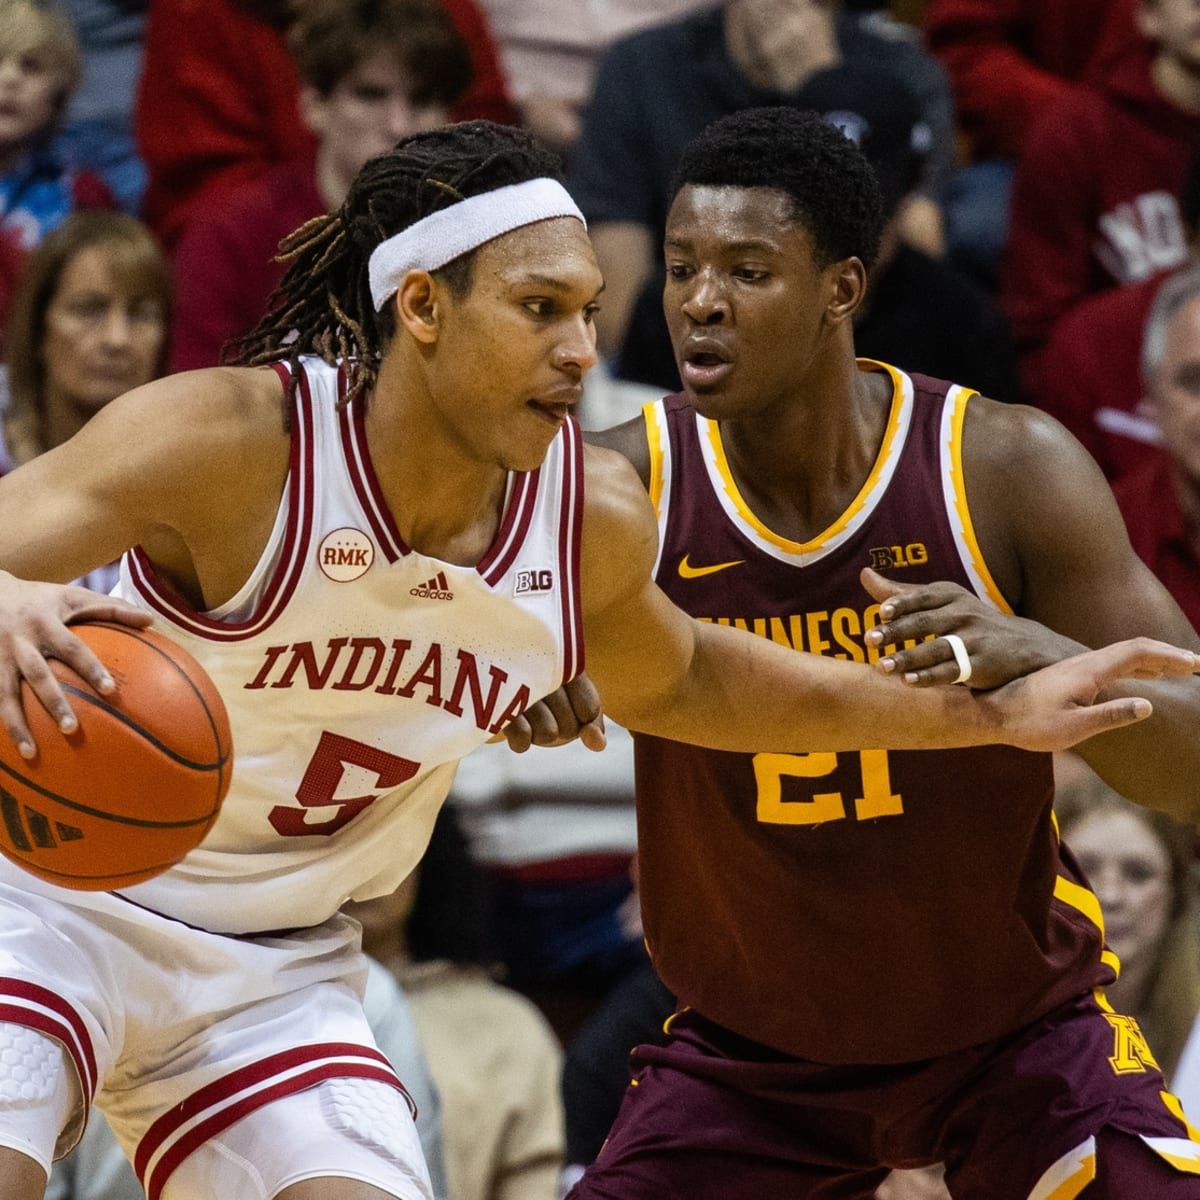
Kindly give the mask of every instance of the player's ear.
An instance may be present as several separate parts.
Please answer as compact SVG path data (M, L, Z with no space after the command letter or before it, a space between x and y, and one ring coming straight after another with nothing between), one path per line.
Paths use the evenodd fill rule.
M442 306L438 285L428 271L410 271L405 276L391 302L396 305L397 324L407 329L416 340L424 344L434 344L438 339L442 314Z
M830 288L829 301L826 308L826 316L831 324L840 324L850 320L861 305L865 296L867 284L867 275L865 267L859 258L852 256L832 264L828 269Z

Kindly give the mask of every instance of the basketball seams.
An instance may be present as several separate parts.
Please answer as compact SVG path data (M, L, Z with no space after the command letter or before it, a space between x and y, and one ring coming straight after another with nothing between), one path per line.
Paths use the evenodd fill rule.
M199 663L184 649L158 633L99 621L78 623L75 632L125 684L117 704L93 690L65 661L51 661L54 674L79 716L80 738L57 738L44 729L46 713L32 701L25 705L38 736L48 738L41 760L31 765L0 753L0 853L29 872L56 885L90 891L133 886L171 869L200 843L216 823L232 770L232 741L223 700ZM115 635L133 639L122 645Z
M92 624L132 638L157 653L169 663L185 682L199 701L209 725L218 756L215 800L208 819L213 820L219 811L226 790L224 766L232 754L232 743L228 747L222 746L222 739L211 711L209 700L191 677L168 651L141 635L141 631L106 622L93 622ZM224 706L214 686L214 694L217 705ZM205 673L201 678L208 679Z
M16 771L0 759L0 770L22 785L35 793L75 811L111 822L141 828L166 830L180 828L189 828L204 824L212 819L212 813L182 821L169 822L153 821L143 818L119 815L107 810L97 809L67 798L46 788Z
M107 629L119 634L130 637L152 650L166 660L187 684L203 707L219 757L230 752L222 746L222 741L211 712L210 699L204 695L191 676L167 650L142 635L142 631L106 622L87 622L92 626Z
M109 715L136 733L171 760L186 768L200 772L220 771L229 755L223 755L215 761L208 763L194 761L173 750L126 714L106 702L103 697L98 697L78 687L60 679L60 685L64 691Z

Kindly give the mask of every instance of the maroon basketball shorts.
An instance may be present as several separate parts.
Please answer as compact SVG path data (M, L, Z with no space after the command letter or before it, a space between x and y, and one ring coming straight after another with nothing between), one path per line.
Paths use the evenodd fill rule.
M633 1078L608 1141L568 1200L868 1200L889 1170L945 1161L947 1186L956 1200L1200 1200L1200 1138L1171 1094L1135 1021L1112 1012L1099 994L1078 998L1003 1039L923 1062L897 1065L827 1065L795 1060L736 1035L688 1010L671 1019L669 1045L638 1047L632 1055Z

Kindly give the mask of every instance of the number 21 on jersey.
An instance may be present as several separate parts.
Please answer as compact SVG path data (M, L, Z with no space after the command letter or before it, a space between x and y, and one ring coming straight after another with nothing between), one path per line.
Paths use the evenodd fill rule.
M803 754L758 753L752 758L757 786L757 818L760 823L788 825L814 825L848 818L844 795L838 791L814 792L808 800L784 801L783 796L783 778L818 780L832 774L838 766L838 755L831 751ZM858 753L862 785L861 794L853 800L855 819L862 820L903 814L902 796L892 791L887 750L865 750Z

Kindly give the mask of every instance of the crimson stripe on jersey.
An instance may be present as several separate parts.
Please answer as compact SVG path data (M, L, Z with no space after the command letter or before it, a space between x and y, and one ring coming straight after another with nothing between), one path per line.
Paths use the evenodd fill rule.
M156 1120L145 1133L138 1146L133 1165L138 1176L143 1178L151 1158L170 1137L185 1123L206 1110L231 1098L243 1089L261 1084L284 1072L323 1060L352 1057L369 1059L387 1068L399 1089L404 1091L385 1056L375 1048L351 1043L326 1043L294 1048L282 1051L225 1075L193 1093ZM327 1064L339 1070L352 1064Z
M155 567L141 547L134 547L127 556L131 579L140 596L158 613L194 635L220 641L242 640L256 635L270 626L282 612L298 584L302 573L313 522L314 420L311 395L306 374L301 370L290 450L288 512L284 543L274 572L253 614L244 622L225 622L194 612L183 597L157 574Z
M160 1200L162 1191L172 1173L185 1159L205 1142L221 1133L235 1123L270 1103L336 1078L358 1078L382 1083L398 1091L413 1109L411 1098L395 1075L381 1068L360 1064L326 1064L249 1095L201 1122L176 1141L155 1166L149 1178L143 1181L148 1200Z
M579 595L580 541L583 500L583 444L579 428L572 418L568 417L564 426L565 442L563 460L563 480L559 531L559 569L563 622L563 683L569 682L583 670L584 653Z
M0 980L0 1020L9 1020L48 1032L41 1024L34 1024L35 1019L62 1026L62 1031L52 1035L62 1041L73 1059L86 1092L85 1102L90 1100L96 1089L98 1081L98 1069L91 1039L84 1022L76 1010L63 998L45 988L27 981L5 978ZM57 1021L20 1004L4 1003L5 999L37 1004L55 1014Z
M339 424L344 454L350 479L357 498L388 561L393 562L409 553L410 549L398 531L376 475L369 453L361 405L353 403L339 408ZM339 396L342 389L342 377L339 371Z
M521 473L515 485L502 521L492 545L476 567L477 571L489 585L494 587L510 568L523 543L533 517L541 471L540 467L531 472Z

